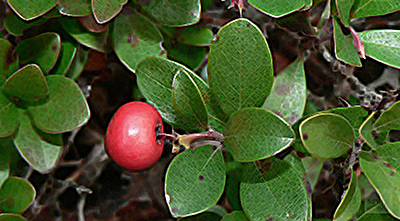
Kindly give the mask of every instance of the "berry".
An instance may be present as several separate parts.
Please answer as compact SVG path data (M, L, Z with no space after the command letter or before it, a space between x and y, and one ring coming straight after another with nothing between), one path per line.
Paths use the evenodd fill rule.
M130 102L119 108L112 118L107 130L105 142L105 148L109 158L113 159L117 164L126 169L133 172L138 172L153 166L158 161L162 154L164 141L163 139L157 139L157 133L163 132L163 128L162 119L160 114L155 107L147 103L141 102Z

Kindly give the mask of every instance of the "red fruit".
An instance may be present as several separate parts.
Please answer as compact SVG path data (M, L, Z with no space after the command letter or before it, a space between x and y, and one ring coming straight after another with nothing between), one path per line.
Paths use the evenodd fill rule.
M153 106L147 103L139 102L131 102L120 107L114 115L108 127L106 135L105 146L106 151L109 157L122 167L133 172L137 172L153 166L157 162L161 156L163 149L164 139L158 140L155 133L163 132L163 127L161 115Z

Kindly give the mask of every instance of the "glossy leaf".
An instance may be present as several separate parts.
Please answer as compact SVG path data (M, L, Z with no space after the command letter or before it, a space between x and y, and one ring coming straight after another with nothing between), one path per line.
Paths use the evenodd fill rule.
M289 146L295 140L295 134L289 125L281 118L269 111L261 108L244 108L232 114L226 125L224 132L224 147L230 152L231 152L236 161L243 162L248 162L255 161L269 157L279 152Z
M215 205L221 196L223 192L225 184L225 167L222 153L220 149L214 151L211 146L203 146L197 148L194 150L189 149L178 155L171 163L167 171L165 185L165 192L168 205L171 212L174 217L179 217L193 215L202 212Z
M150 0L146 1L136 0L137 4L140 8L140 10L150 18L160 24L170 26L185 26L197 23L200 19L200 15L201 7L199 0Z
M211 30L201 25L192 25L194 26L190 26L182 28L177 30L178 34L178 40L184 43L192 45L201 46L205 46L209 45L214 38L213 34Z
M346 119L350 124L351 125L356 136L357 138L358 136L359 128L360 128L364 121L368 116L368 111L361 106L352 106L348 107L344 107L331 109L324 111L319 112L322 113L331 113L340 115Z
M27 29L43 23L47 20L46 19L42 17L35 19L31 21L26 21L24 20L14 13L9 13L5 19L4 20L4 26L9 33L13 35L18 36L23 35L23 31Z
M221 220L221 219L226 213L225 209L218 205L217 205L213 207L212 207L204 212L201 213L193 216L185 217L178 220L180 221L195 221L214 220Z
M357 219L357 221L395 221L399 220L395 218L389 214L383 204L378 204L369 210L365 212L362 216Z
M60 133L73 130L74 129L81 126L87 122L90 116L89 108L85 98L78 86L73 80L59 75L52 75L46 77L49 88L49 94L43 102L39 105L31 106L28 108L32 116L37 127L44 131L51 133Z
M379 131L400 130L400 102L396 102L387 110L382 112L382 113L378 119L374 124L374 129L375 129Z
M400 142L396 142L377 147L377 148L370 153L364 152L360 153L360 166L364 173L367 177L370 182L374 187L378 193L382 201L389 212L398 219L400 218L400 191L399 187L400 179Z
M109 21L113 18L121 11L123 6L127 3L127 0L91 0L92 6L93 14L97 22L101 24L105 23Z
M350 12L353 4L355 0L336 0L336 5L339 15L339 16L346 27L349 27L350 25Z
M172 101L173 105L178 113L184 118L188 120L201 127L206 128L208 124L208 113L205 104L198 87L194 81L186 71L182 69L183 70L178 70L174 78L172 86Z
M128 67L130 70L135 71L138 63L146 57L159 54L162 49L160 45L163 39L161 34L158 30L155 25L142 15L130 8L128 7L117 16L115 20L113 34L114 48L117 55L124 65Z
M47 73L55 64L59 55L61 47L61 39L59 35L55 33L44 33L39 35L21 42L17 47L16 50L18 54L20 62L23 65L34 63L38 65L42 70L43 72Z
M359 35L364 44L365 49L365 53L370 57L376 60L393 67L400 68L400 30L369 30L371 31L360 32Z
M89 15L92 13L91 10L91 0L58 0L59 2L58 7L61 14L69 16L84 16Z
M0 38L0 76L7 78L11 75L16 71L18 70L18 58L12 46L7 40L3 39Z
M163 46L167 51L167 58L185 65L186 66L191 69L195 69L199 67L202 63L206 57L207 49L206 47L201 47L185 44L178 42L176 42L172 39L173 40L169 39L163 41Z
M288 14L298 10L305 6L305 1L303 0L271 0L267 1L261 0L249 0L249 3L258 9L267 14L273 17L280 17Z
M89 51L82 46L78 46L76 50L76 55L75 55L73 60L65 76L70 78L73 79L77 79L83 71L88 57Z
M4 213L0 214L0 221L26 221L26 219L20 215L16 214L8 213Z
M358 210L361 204L361 192L357 185L358 181L356 172L352 172L350 183L346 192L340 204L336 210L334 215L334 219L332 220L339 221L347 221L354 217Z
M336 58L346 63L357 67L361 67L362 65L357 51L354 46L353 41L353 39L351 35L345 36L342 31L340 25L340 20L336 17L335 16L333 20L334 34L334 38L335 52Z
M10 158L9 149L11 145L13 149L14 147L14 146L11 139L9 138L0 138L0 189L5 181L7 180L10 174Z
M359 130L359 132L361 136L364 140L370 147L375 148L377 147L374 137L372 135L373 124L375 120L374 116L375 114L376 113L372 113L363 123L360 127Z
M304 145L310 153L318 157L325 159L334 158L339 157L345 154L348 150L352 148L355 137L351 126L347 120L341 116L335 114L321 113L310 117L302 122L300 125L300 136L302 141Z
M51 72L52 74L63 75L67 72L71 65L73 61L77 51L77 47L76 45L72 43L67 41L62 41L61 46L60 55L57 62Z
M24 67L19 70L15 73L9 78L7 80L3 87L3 92L13 97L19 98L26 101L35 101L48 95L48 86L46 82L45 78L40 68L36 64L32 64Z
M17 108L0 90L0 137L5 137L9 136L15 132L19 125L19 117Z
M233 211L233 212L226 215L225 215L221 221L248 221L248 219L244 212L242 211Z
M58 1L56 0L41 0L40 2L29 0L7 0L7 1L9 5L13 10L16 13L22 18L25 20L31 20L40 16L46 13L52 9L54 7L55 7Z
M2 212L9 213L22 213L33 201L36 195L36 192L33 186L27 180L17 177L9 177L4 183L0 190L0 207Z
M355 6L354 5L355 9L353 12L353 18L367 17L372 16L378 16L386 14L397 11L400 9L400 2L398 1L391 1L371 0L359 0Z
M222 27L218 33L218 40L211 44L208 65L208 75L210 86L218 99L224 112L229 115L242 108L261 106L269 94L271 90L273 82L273 75L272 60L269 48L263 35L259 29L250 21L246 19L237 19Z
M266 109L270 110L280 116L284 119L291 125L295 123L302 115L305 107L306 99L306 85L305 78L304 65L302 61L297 60L285 69L276 77L270 94L265 102L262 107Z

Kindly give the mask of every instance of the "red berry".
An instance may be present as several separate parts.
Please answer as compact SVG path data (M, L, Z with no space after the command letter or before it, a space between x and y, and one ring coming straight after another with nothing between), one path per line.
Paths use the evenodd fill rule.
M120 107L114 115L109 124L106 135L105 146L106 151L109 157L114 160L117 164L130 171L135 172L141 171L154 165L158 161L161 156L163 149L164 139L158 140L156 136L156 132L163 132L163 127L161 115L153 106L147 103L139 102L131 102Z

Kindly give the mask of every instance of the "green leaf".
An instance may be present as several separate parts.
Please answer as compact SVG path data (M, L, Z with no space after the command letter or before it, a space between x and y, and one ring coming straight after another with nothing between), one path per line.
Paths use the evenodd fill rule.
M369 210L365 212L362 216L357 219L357 221L396 221L399 219L396 219L388 213L383 204L378 204Z
M167 57L172 60L185 65L192 69L198 68L200 64L201 65L204 60L206 55L207 49L206 47L201 47L185 44L179 42L175 42L174 39L167 39L163 41L163 46L167 51Z
M226 213L225 209L218 205L217 205L213 207L202 213L196 215L183 218L179 219L179 221L198 221L217 220L221 220L221 219Z
M254 172L247 174L248 180L241 183L240 188L240 193L242 205L246 213L251 220L308 220L311 205L308 194L301 178L295 170L287 163L274 157L264 160L256 162L258 168L254 168Z
M358 137L359 128L360 128L364 121L368 116L368 111L361 106L349 106L351 107L346 107L330 109L325 111L321 111L320 113L331 113L340 115L346 119L349 122L353 129L355 135Z
M83 46L80 45L77 47L76 54L67 72L66 74L65 72L65 76L70 78L73 79L77 79L83 71L88 57L89 51L90 50L86 50Z
M334 36L335 54L337 59L342 61L346 63L357 67L361 67L362 65L357 51L354 46L353 41L353 39L351 35L347 36L344 35L341 29L340 24L340 20L335 15L333 20L334 32Z
M398 219L400 218L400 191L399 187L400 179L400 141L395 143L391 143L378 147L370 153L364 152L360 153L360 166L364 173L367 177L370 182L374 187L378 193L381 199L389 213L394 216Z
M376 148L377 146L374 138L372 135L373 124L375 120L375 117L374 119L375 112L371 114L370 115L363 123L360 127L359 129L359 133L366 143L372 148Z
M336 0L336 4L339 16L342 21L346 27L349 27L350 25L350 12L353 4L355 0Z
M26 219L20 215L16 214L11 214L4 213L0 214L0 221L26 221Z
M49 11L54 7L55 7L58 1L56 0L43 0L39 1L25 0L7 0L9 5L13 10L16 13L22 18L25 20L31 20L40 16L43 15Z
M320 172L325 162L315 157L306 157L301 159L303 164L306 169L306 171L307 177L311 187L313 193L315 186L318 180Z
M163 39L161 34L153 23L136 11L129 7L127 7L116 17L115 21L113 33L114 48L117 55L123 64L128 67L131 71L135 71L139 62L149 56L159 54L162 49L161 47L161 43Z
M82 0L78 1L74 0L58 0L59 2L58 6L61 14L69 16L84 16L89 15L92 13L91 10L91 0Z
M127 0L91 0L92 4L93 14L97 22L101 24L105 23L109 21L113 18L121 11L123 6L127 3Z
M269 111L261 108L244 108L232 114L228 122L224 131L224 146L233 156L238 162L251 162L269 157L288 147L295 140L295 134L289 125L281 118Z
M20 109L20 120L21 124L17 133L13 136L15 145L23 158L34 168L41 173L45 173L53 169L61 153L62 144L62 134L48 134L41 131L33 126L28 116L28 112Z
M395 103L387 110L382 112L382 113L378 119L373 125L375 130L381 131L400 130L400 101L399 101Z
M0 207L2 212L9 213L22 213L33 201L36 195L36 192L33 186L27 180L17 177L9 177L4 183L0 190Z
M266 41L261 31L250 21L246 19L237 19L222 27L218 33L219 40L211 44L208 65L207 64L210 86L220 102L222 109L229 115L242 108L248 107L261 106L269 94L274 80L273 75L272 59L270 51Z
M4 39L0 39L0 76L7 78L11 75L16 71L18 70L18 63L19 61L17 55L13 49L12 45L8 41Z
M357 18L373 16L379 16L393 12L398 11L400 8L400 2L398 1L392 1L372 0L360 0L356 6L356 8L354 12L353 13L353 18Z
M208 113L206 108L205 103L195 82L185 70L181 69L182 70L178 70L174 78L172 86L172 101L173 105L178 113L184 118L188 120L201 127L206 128L208 124Z
M324 159L335 158L339 157L345 154L348 150L352 148L355 137L354 136L353 130L350 124L346 119L339 115L327 113L321 113L310 117L302 122L300 125L300 136L302 141L304 145L310 153L316 156Z
M52 74L63 75L67 72L71 65L73 61L77 51L77 46L74 44L68 41L62 41L61 46L60 55L57 62L51 72Z
M290 65L281 72L275 79L275 81L272 87L271 93L266 100L262 107L266 109L270 110L280 116L284 119L291 125L295 123L302 115L305 107L306 99L306 87L304 67L304 62L297 60Z
M25 65L33 63L37 64L46 74L55 64L59 55L61 47L61 39L58 34L49 32L50 33L44 33L34 37L21 42L16 48L19 58L21 64Z
M214 38L212 31L203 25L198 24L196 25L190 26L182 28L177 29L178 36L178 40L182 42L190 45L203 46L208 46Z
M6 137L11 135L15 132L19 125L19 117L17 108L0 90L0 126L1 124L0 131L0 137Z
M234 211L230 213L226 215L225 215L221 221L248 221L248 219L243 211Z
M199 0L150 0L146 1L136 0L138 7L140 7L140 11L147 15L151 19L155 21L160 24L170 26L185 26L197 23L200 19L200 15L201 7Z
M174 217L179 217L193 215L202 212L215 205L221 196L223 192L225 184L225 169L224 160L220 148L214 151L212 146L202 146L193 150L189 149L178 155L171 163L167 171L165 185L165 192L168 205L171 212Z
M359 35L364 44L365 49L365 53L370 57L376 60L393 67L400 68L400 30L369 30L371 31L360 32ZM383 6L384 4L379 3Z
M9 138L0 138L0 189L5 181L7 180L10 174L10 158L9 149L11 145L13 149L14 147L14 146L11 139Z
M85 98L78 85L72 79L57 75L46 76L46 78L49 88L49 93L44 102L38 105L28 107L29 110L37 127L44 131L51 133L60 133L70 131L85 124L88 120L90 116L90 111Z
M334 220L337 221L345 221L349 220L354 217L354 216L357 212L361 204L361 192L357 185L357 176L356 172L352 172L350 183L346 192L340 204L336 210L334 216Z
M288 14L298 10L305 6L305 1L303 0L270 0L266 1L262 0L249 0L249 3L258 9L267 14L273 17L280 17Z
M3 92L11 96L19 98L26 101L36 101L41 98L47 96L49 90L44 76L41 70L38 66L34 64L30 64L22 68L16 72L8 79L3 87Z
M9 33L13 35L18 36L23 35L23 31L34 26L39 25L45 22L46 20L45 18L41 17L31 21L26 21L22 19L17 15L14 13L9 13L5 19L4 20L4 26Z

